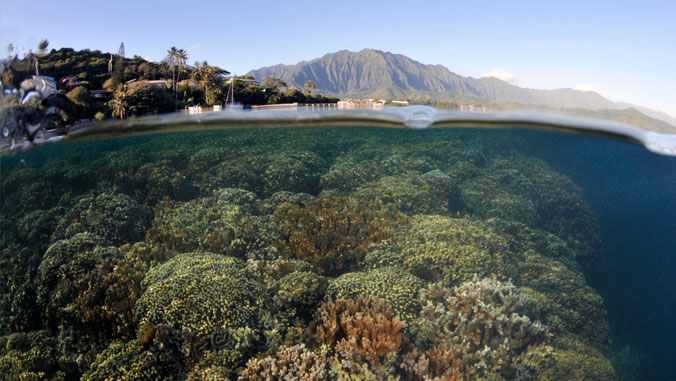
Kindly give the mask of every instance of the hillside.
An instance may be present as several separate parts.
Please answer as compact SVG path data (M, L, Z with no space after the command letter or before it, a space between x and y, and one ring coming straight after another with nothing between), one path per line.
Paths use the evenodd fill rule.
M344 50L309 61L303 61L295 65L279 65L253 70L247 74L261 81L266 77L280 78L290 86L302 88L305 81L310 80L317 84L317 91L326 94L341 97L372 98L403 98L421 100L429 98L446 101L457 101L479 99L502 103L515 103L556 107L602 109L615 107L613 103L596 93L567 89L545 90L520 88L493 77L479 79L457 75L441 65L426 65L399 54L395 54L369 49L358 52Z

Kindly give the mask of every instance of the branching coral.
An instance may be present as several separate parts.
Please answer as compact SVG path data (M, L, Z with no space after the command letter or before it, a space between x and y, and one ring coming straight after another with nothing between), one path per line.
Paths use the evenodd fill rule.
M141 283L149 267L150 261L157 258L155 250L142 243L138 243L132 247L128 245L123 246L119 256L108 258L98 264L96 268L86 276L81 278L75 287L79 290L76 305L76 315L94 336L125 338L133 337L136 331L136 327L133 315L134 306L141 294Z
M257 207L257 199L251 192L226 188L217 190L212 197L200 198L184 203L176 203L166 199L157 204L153 223L147 234L146 239L153 244L180 252L190 251L200 249L212 252L244 257L247 253L265 248L272 240L277 238L274 224L270 222L268 217L255 215Z
M114 244L134 243L142 239L143 233L147 227L148 219L148 211L128 196L121 194L114 194L104 193L96 197L87 197L82 199L63 217L53 233L52 241L69 238L78 233L88 232L96 234L108 240Z
M250 326L256 326L256 321L264 296L262 285L248 276L244 262L235 258L226 257L219 255L194 253L180 255L150 270L143 281L142 285L145 291L136 304L134 315L140 326L147 322L158 324L166 323L177 324L197 334L207 336L216 328L234 328Z
M450 290L438 284L434 284L421 291L422 312L415 328L418 340L428 343L430 348L425 353L415 350L404 357L406 364L402 366L409 374L419 378L442 376L454 378L460 375L479 375L488 369L507 376L514 376L513 358L520 353L529 345L540 342L544 337L546 329L540 322L533 321L526 315L531 301L523 294L519 293L511 283L505 283L492 279L474 279Z
M453 179L439 170L435 170L422 175L414 172L410 172L395 176L386 176L375 182L363 184L354 194L355 198L372 201L377 200L392 206L403 213L412 214L446 214L457 211L459 207L460 192Z
M383 299L392 309L397 316L404 321L408 321L414 318L420 311L420 304L416 297L419 290L425 285L422 280L402 269L395 267L382 267L366 272L354 272L344 274L332 281L327 290L327 297L334 299L343 298L357 299L361 297L372 296Z
M391 309L382 299L366 297L355 300L341 299L334 302L330 301L325 303L318 312L317 319L316 337L321 341L336 348L337 352L346 358L351 358L355 355L360 355L377 365L391 355L396 354L402 345L402 337L400 331L404 328L405 324L392 314Z
M324 356L316 354L308 350L303 343L295 346L285 346L281 347L272 355L259 359L253 359L249 360L246 367L240 376L239 380L288 380L295 381L306 380L319 381L328 379L327 360Z
M287 203L281 205L273 212L279 223L283 239L277 241L276 245L284 257L305 260L313 264L319 272L332 272L358 263L363 259L368 245L393 236L393 228L404 221L404 218L378 202L361 203L352 199L328 196L324 196L309 202L305 208Z
M119 251L116 247L106 246L107 240L93 234L79 233L67 239L57 241L48 248L38 269L36 281L36 288L37 304L42 308L46 322L51 326L56 326L66 322L71 323L78 320L76 316L76 302L79 294L82 290L79 286L84 279L88 279L99 264L108 260L112 260L119 255Z
M410 223L405 232L397 236L395 241L402 250L398 255L402 266L421 278L431 281L443 281L453 285L471 279L476 274L483 276L497 276L508 278L513 273L514 269L510 264L509 251L509 242L502 236L498 234L485 222L471 218L454 218L439 216L416 216L410 219Z

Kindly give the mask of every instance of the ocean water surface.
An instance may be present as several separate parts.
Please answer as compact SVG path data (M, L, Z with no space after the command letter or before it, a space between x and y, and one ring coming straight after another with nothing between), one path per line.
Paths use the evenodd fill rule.
M674 369L676 294L676 158L654 154L639 146L613 139L536 130L449 128L415 130L341 125L330 126L303 124L303 128L265 128L264 124L240 128L231 122L227 128L68 140L1 157L0 264L0 372L8 379L297 379L508 380L568 379L611 380L667 379ZM426 127L424 113L410 127Z

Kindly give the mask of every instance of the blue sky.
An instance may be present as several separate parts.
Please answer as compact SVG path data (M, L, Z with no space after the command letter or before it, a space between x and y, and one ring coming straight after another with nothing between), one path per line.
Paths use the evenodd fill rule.
M355 51L370 48L403 54L426 64L442 64L458 74L479 77L490 72L524 87L596 89L614 101L627 101L676 114L676 1L541 1L349 1L211 1L87 1L1 0L0 5L0 44L3 56L9 42L27 49L35 47L41 38L49 38L51 48L70 47L116 52L121 42L125 44L127 56L137 55L154 60L160 60L171 46L187 49L190 61L204 60L237 74L243 74L252 69L279 63L292 64L343 49Z

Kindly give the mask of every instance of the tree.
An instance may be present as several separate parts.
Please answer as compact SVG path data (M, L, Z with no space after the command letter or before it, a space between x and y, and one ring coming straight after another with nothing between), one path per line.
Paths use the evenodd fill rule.
M210 66L206 60L201 63L196 61L191 75L191 79L204 89L205 103L214 105L216 96L223 93L223 77L229 73L228 71L214 66Z
M127 86L125 93L125 101L128 103L127 116L140 116L152 114L159 114L172 111L174 107L171 97L171 91L164 86L160 87L144 82L137 82Z
M271 77L265 77L264 80L264 91L268 99L268 104L275 104L280 102L283 96L282 92L281 94L282 89L287 87L287 84L281 80L277 78Z
M266 89L270 89L274 92L280 92L282 89L287 87L287 84L281 80L277 78L271 77L266 77L264 80L264 86Z
M177 60L179 67L179 71L178 76L180 77L181 70L185 67L186 64L188 59L188 55L186 51L182 48L177 51ZM177 76L177 82L179 82L179 78Z
M304 94L307 95L311 94L312 90L316 89L317 85L313 82L311 80L307 80L304 85Z
M176 84L174 85L175 97L175 108L178 109L177 100L177 96L178 84L180 76L181 70L182 72L183 67L186 63L188 58L187 52L183 49L181 47L176 53L175 61L178 63L179 67L178 74L176 80Z
M172 66L172 86L175 90L176 87L175 78L177 55L178 57L178 49L174 46L172 46L167 52L167 59Z
M126 96L122 86L116 91L116 93L111 101L111 105L113 110L111 115L115 118L123 119L126 115L126 110L128 106L126 100Z

